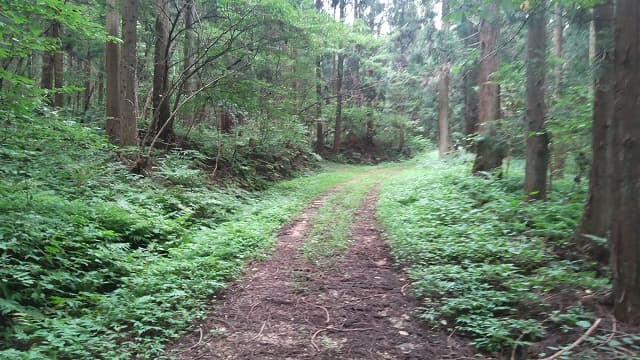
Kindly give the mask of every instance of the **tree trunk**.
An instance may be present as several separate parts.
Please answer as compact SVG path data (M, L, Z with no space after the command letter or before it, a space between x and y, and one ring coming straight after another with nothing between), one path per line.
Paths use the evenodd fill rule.
M466 69L463 78L463 88L465 112L464 117L464 127L465 143L467 148L472 148L470 138L476 134L478 125L478 95L474 88L475 85L478 78L478 65L475 61ZM463 30L461 34L465 40L465 47L469 48L473 44L478 42L478 37L473 35L475 34L477 28L466 17L462 19L463 25Z
M613 28L614 0L607 0L603 3L596 5L593 10L593 22L595 30L596 68L594 83L594 94L592 136L592 161L589 179L589 191L582 216L574 234L574 238L583 250L599 262L606 263L609 256L607 247L584 235L589 235L604 238L608 237L611 222L610 183L612 175L609 162L612 143L612 123L615 100L613 89L614 83L613 53L614 49Z
M554 78L553 89L553 94L556 100L560 97L561 93L562 79L563 38L564 23L562 16L562 9L557 2L554 9L553 42L553 55L557 62L556 62L553 73ZM567 156L567 146L563 143L554 137L552 143L552 156L553 154L551 170L552 177L561 178L564 176L564 169Z
M119 51L120 53L119 44L115 42L110 41L106 42L105 55L106 96L106 133L112 143L117 143L119 138L120 122L120 68L119 64L120 58ZM117 5L117 0L107 0L106 7L106 30L108 34L114 37L119 37L118 27L119 23L119 15Z
M343 85L342 87L343 82L344 62L345 56L339 53L337 62L336 91L336 109L335 124L334 139L333 150L334 154L339 153L340 148L342 125ZM340 17L341 21L344 21L345 13L345 0L340 0L339 4L340 10Z
M476 157L472 171L475 175L480 172L491 171L501 167L504 152L501 144L497 137L495 123L499 116L498 106L498 86L491 82L491 75L498 70L499 60L496 47L499 30L499 10L496 2L492 2L487 5L486 10L488 14L492 14L491 18L481 20L479 34L480 42L480 65L478 81L479 86L478 128L479 136L476 145Z
M168 64L169 42L169 34L168 11L167 0L155 0L155 5L157 13L155 25L155 30L156 38L154 55L153 93L152 97L153 117L150 132L152 141L156 136L166 142L172 141L174 137L172 120L170 120L170 111L168 95Z
M191 95L194 90L194 81L191 77L193 73L193 60L195 44L194 43L195 39L194 28L195 24L194 13L195 11L194 0L186 0L184 18L185 34L183 52L184 61L183 64L183 75L185 78L183 83L182 92L185 96ZM185 126L190 127L193 125L194 115L193 111L191 107L187 107L182 116Z
M543 0L531 14L528 22L527 55L526 100L526 140L526 163L525 170L524 191L529 200L546 198L547 186L547 173L549 160L548 137L545 127L545 80L546 40L545 1Z
M438 106L439 111L438 118L438 130L439 158L442 159L449 150L448 116L449 114L449 80L450 66L448 57L446 55L443 60L443 64L440 71L439 85ZM449 31L449 25L447 21L444 21L444 17L449 13L449 0L442 0L442 32L445 33Z
M316 153L321 154L324 152L324 138L322 116L322 101L323 103L322 94L322 56L318 56L316 63L316 102L317 100L316 109L316 140L315 149ZM318 12L321 12L323 7L323 0L315 0L315 7Z
M53 54L53 62L54 84L55 91L53 105L55 107L60 107L64 106L64 94L62 91L64 84L64 67L63 63L64 55L61 42L61 25L59 21L53 21L52 26L52 38L54 38L58 45L56 50Z
M124 4L122 20L122 30L123 42L121 64L121 117L119 142L121 146L135 146L138 144L137 115L137 87L136 74L137 58L136 54L137 48L137 34L136 27L137 23L136 4L136 0L125 0Z
M439 83L438 108L439 106L438 123L438 134L439 158L443 158L449 150L448 118L449 106L449 98L448 94L449 86L449 63L444 63L441 68Z
M52 52L47 51L43 53L43 58L41 76L41 83L40 85L42 89L51 91L53 88L53 81L54 57ZM49 93L45 99L48 104L51 105L53 104L53 94ZM52 30L50 27L45 33L45 37L52 37Z
M614 313L618 320L634 325L640 325L640 232L638 226L640 219L640 124L638 117L640 110L640 89L638 85L640 81L640 21L640 3L636 0L618 0L616 10L615 49L615 89L616 99L613 125L615 129L613 145L610 162L613 166L612 206L613 210L611 226L611 267L613 275L614 303Z

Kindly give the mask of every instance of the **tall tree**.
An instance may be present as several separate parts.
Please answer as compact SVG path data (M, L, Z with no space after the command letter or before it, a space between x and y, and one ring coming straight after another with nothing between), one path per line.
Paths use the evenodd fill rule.
M53 82L54 60L54 55L53 51L46 51L43 55L42 69L41 74L41 80L40 85L42 89L51 91L53 88ZM52 94L47 94L45 99L49 105L53 105L53 98ZM52 25L45 32L45 37L52 38Z
M640 36L640 3L636 0L618 0L616 5L615 26L615 89L616 99L613 120L614 133L613 150L609 159L612 165L613 182L611 190L613 209L611 227L611 265L613 276L614 300L614 311L617 319L631 324L640 325L640 233L638 229L640 218L640 124L638 116L640 112L640 86Z
M57 45L55 50L52 55L53 57L53 73L55 93L53 103L53 107L60 107L64 106L64 94L62 91L64 84L64 57L61 34L61 22L54 20L51 27L51 35Z
M173 126L170 114L170 106L168 96L169 43L169 25L168 0L155 0L156 16L154 31L156 39L155 43L154 56L153 91L152 97L153 117L149 134L153 142L157 138L167 141L171 141L174 136L173 131Z
M115 41L109 41L106 42L105 55L106 98L106 133L112 143L118 143L120 122L120 68L119 64L120 60L120 51L119 44ZM106 29L108 34L113 37L119 37L119 13L117 5L117 0L107 0L106 5Z
M608 251L607 247L594 241L592 237L607 238L610 226L612 208L610 204L611 198L609 193L611 184L611 175L609 163L612 144L612 121L615 101L613 89L614 83L613 51L614 47L613 30L614 0L606 0L593 8L593 14L595 57L594 97L592 131L592 160L589 179L589 189L583 213L580 222L575 231L574 238L592 257L601 262L608 262Z
M559 3L556 3L554 8L552 41L553 45L553 56L556 61L553 70L553 94L555 99L559 99L562 85L562 76L563 41L564 24L563 17L563 10ZM552 163L551 172L552 176L559 178L563 178L566 159L566 145L554 138L552 142Z
M195 81L192 77L194 63L193 58L195 54L195 18L195 0L186 0L184 12L184 25L185 31L184 35L183 58L183 75L185 79L182 86L182 93L187 96L191 95L194 90ZM183 119L184 123L189 125L192 124L194 116L193 111L188 109L183 114Z
M316 153L321 154L324 150L324 132L322 118L322 101L323 103L322 94L322 56L318 55L316 62L316 80L315 88L316 92L316 140L315 149ZM321 12L323 7L323 0L315 0L315 7L318 12Z
M345 55L339 52L337 61L336 84L336 105L335 126L334 137L333 152L337 154L340 149L342 126L342 111L344 90L343 88L344 66ZM346 4L345 0L339 0L338 4L339 8L340 20L343 22L345 18L345 10Z
M464 134L466 139L470 139L477 132L478 114L478 95L475 89L478 77L478 64L475 60L465 67L463 78L464 112ZM460 25L458 28L459 34L464 40L465 48L470 48L479 41L477 30L477 26L468 19L463 12Z
M545 127L545 71L546 49L546 0L540 0L534 4L528 19L527 54L526 101L526 163L525 170L524 191L529 199L546 199L547 185L547 172L549 160L548 137Z
M120 108L121 112L120 125L119 142L121 146L136 146L138 142L137 125L136 121L137 105L137 85L136 76L137 58L136 54L137 48L137 34L136 29L137 21L136 4L137 0L125 0L124 4L122 20L122 29L123 45L121 55L121 103Z
M500 28L500 19L499 8L496 2L489 2L484 9L489 18L481 18L479 31L480 61L480 66L478 79L479 87L478 130L478 138L476 144L476 155L472 172L475 174L479 172L490 171L501 167L503 155L500 144L497 138L495 121L499 118L498 99L498 86L492 81L491 76L498 70L499 60L496 46Z
M450 63L447 55L445 55L443 59L443 63L440 70L438 104L439 111L438 118L438 137L439 157L443 158L445 154L449 151L449 134L448 130L449 124L449 99ZM442 0L442 9L441 13L442 17L442 34L446 37L449 30L449 23L445 18L449 12L449 0Z

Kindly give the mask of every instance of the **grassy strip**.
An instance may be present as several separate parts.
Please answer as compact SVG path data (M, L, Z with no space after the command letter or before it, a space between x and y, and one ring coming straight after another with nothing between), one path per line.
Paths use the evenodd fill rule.
M156 357L167 340L174 337L196 318L203 314L206 299L223 287L228 280L240 274L244 263L272 243L278 228L298 214L315 196L363 171L359 168L334 168L326 172L279 183L261 193L251 193L232 187L224 189L206 186L206 175L192 165L199 155L186 152L168 154L151 177L134 177L120 165L108 162L115 154L109 145L91 130L73 123L40 121L24 121L11 124L0 148L0 259L0 358L15 359L55 358L62 359L143 359ZM69 147L76 149L77 158L70 158Z
M608 279L596 276L594 264L571 258L572 246L568 240L579 218L583 203L584 189L575 194L570 181L555 181L555 189L548 202L522 203L522 168L514 165L509 175L501 179L470 176L470 162L460 158L442 163L430 155L421 165L385 183L381 189L378 214L397 260L408 266L413 288L422 301L421 317L433 325L470 336L479 349L491 352L525 346L543 338L548 331L566 331L587 326L593 315L586 313L580 305L582 295L609 288ZM567 308L562 302L573 304Z
M385 164L376 167L347 185L338 192L330 196L314 215L311 220L311 227L307 234L307 240L302 247L302 253L307 259L323 269L334 266L339 262L341 257L351 244L350 229L353 222L353 215L359 208L362 201L375 183L386 177L404 164Z

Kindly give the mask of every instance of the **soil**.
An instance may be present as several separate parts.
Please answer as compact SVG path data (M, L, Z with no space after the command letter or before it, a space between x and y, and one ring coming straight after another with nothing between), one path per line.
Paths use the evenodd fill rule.
M429 329L414 314L419 304L410 294L407 277L395 267L388 248L376 227L375 210L378 186L373 186L355 215L351 231L353 245L335 267L321 269L306 261L300 251L312 215L337 188L316 200L298 219L281 230L274 253L266 260L249 264L245 276L218 295L211 305L212 311L194 330L180 338L170 349L170 354L180 359L445 359L477 359L472 348L453 334L447 334Z

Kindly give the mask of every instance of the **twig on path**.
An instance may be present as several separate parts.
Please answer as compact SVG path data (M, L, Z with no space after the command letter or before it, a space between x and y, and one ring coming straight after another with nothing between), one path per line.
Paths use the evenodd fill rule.
M570 345L564 348L552 355L546 358L542 359L543 360L553 360L559 357L564 353L571 350L576 347L580 344L589 336L593 333L593 332L598 326L602 320L602 318L598 318L590 328L579 338L576 341Z
M330 315L328 309L320 305L315 305L314 303L314 306L319 308L323 309L326 315L326 321L325 321L327 324L330 323Z
M200 326L199 329L199 338L198 342L190 347L189 350L191 350L197 347L202 343L203 335L204 334L202 326Z
M341 329L330 327L326 327L315 332L312 337L311 340L311 344L317 352L320 352L320 349L315 342L315 338L321 333L327 331L347 332L364 331L375 330L372 328L361 328L345 329Z
M405 291L408 286L410 286L410 283L406 283L408 284L403 285L400 290L401 294L404 296L406 296L406 291Z
M264 321L258 334L249 340L249 341L253 341L262 335L264 329L267 322L268 321Z

